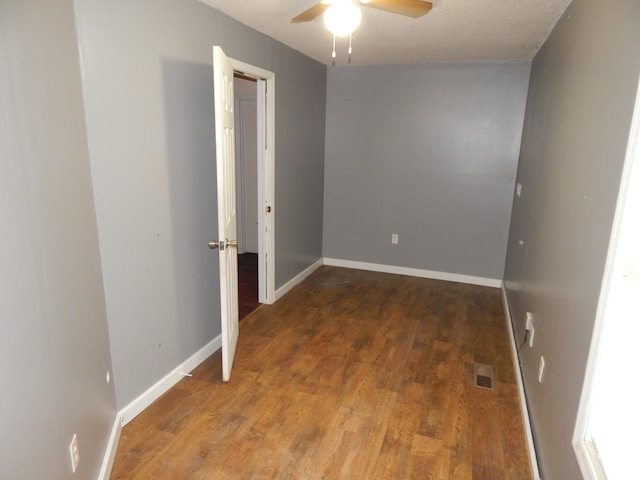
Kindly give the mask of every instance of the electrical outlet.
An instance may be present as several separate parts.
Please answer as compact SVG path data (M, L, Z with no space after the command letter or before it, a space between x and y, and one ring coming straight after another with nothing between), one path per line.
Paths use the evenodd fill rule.
M516 188L516 195L517 197L521 197L522 190L522 186L521 183L517 183Z
M392 234L392 236L391 243L394 244L398 244L398 234Z
M532 312L526 312L526 329L528 332L528 342L530 347L533 347L533 343L535 332L534 325L534 316Z
M531 330L533 327L534 316L532 312L526 312L526 330Z
M544 378L545 365L545 360L543 356L540 356L538 371L538 379L539 383L542 383Z
M75 473L77 469L80 458L77 434L74 434L69 447L70 456L72 469L73 473Z

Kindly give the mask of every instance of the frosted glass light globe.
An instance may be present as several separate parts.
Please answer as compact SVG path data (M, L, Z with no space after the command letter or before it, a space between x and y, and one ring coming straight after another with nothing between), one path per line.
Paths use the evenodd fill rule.
M330 6L324 13L324 22L327 29L333 34L338 37L345 37L353 33L360 25L362 15L360 9L355 5L349 1L338 1Z

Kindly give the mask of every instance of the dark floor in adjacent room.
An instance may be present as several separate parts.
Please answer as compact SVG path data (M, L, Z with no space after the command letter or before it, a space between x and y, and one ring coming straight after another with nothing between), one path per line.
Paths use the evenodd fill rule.
M238 290L239 312L239 319L241 320L253 311L259 306L258 299L258 255L253 253L238 254Z

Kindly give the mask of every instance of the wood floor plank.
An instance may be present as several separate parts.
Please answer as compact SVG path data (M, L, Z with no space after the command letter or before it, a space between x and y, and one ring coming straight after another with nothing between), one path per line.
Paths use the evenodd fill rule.
M508 339L499 291L495 289L417 278L323 266L274 305L263 305L242 320L231 381L221 382L221 357L218 351L123 429L111 479L381 479L444 479L467 480L531 478ZM473 361L495 365L496 387L492 392L472 387Z

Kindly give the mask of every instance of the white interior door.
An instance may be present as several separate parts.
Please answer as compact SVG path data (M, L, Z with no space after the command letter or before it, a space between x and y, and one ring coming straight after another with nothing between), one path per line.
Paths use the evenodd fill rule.
M220 47L214 46L213 51L215 128L216 150L218 219L218 244L220 264L220 282L222 357L223 381L229 381L237 342L239 329L238 307L236 197L234 121L234 75L233 66Z
M258 231L258 195L257 188L258 184L257 173L257 135L256 131L257 127L256 101L255 96L252 98L240 98L239 105L242 111L242 149L244 157L242 168L243 182L245 187L243 192L244 206L244 210L243 223L245 235L245 246L246 252L255 253L257 254L259 250Z
M235 98L236 150L235 154L236 166L236 184L238 243L238 254L247 253L257 254L259 250L258 217L258 176L257 153L257 134L256 91L256 82L235 78ZM254 93L238 93L238 86L246 90L253 87Z

